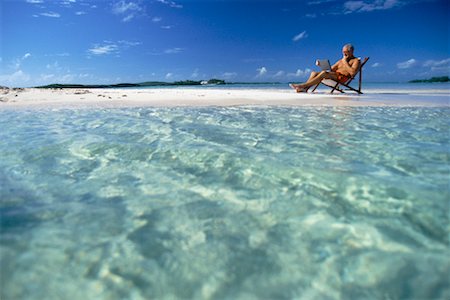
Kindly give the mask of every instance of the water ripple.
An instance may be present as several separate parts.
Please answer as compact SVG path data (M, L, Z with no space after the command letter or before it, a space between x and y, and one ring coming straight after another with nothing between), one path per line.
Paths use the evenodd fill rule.
M150 299L283 299L287 298L324 299L450 299L448 284L450 265L448 258L449 232L450 121L448 108L320 107L307 108L249 107L175 108L132 108L128 109L1 111L0 151L1 299L59 299L62 293L72 299Z

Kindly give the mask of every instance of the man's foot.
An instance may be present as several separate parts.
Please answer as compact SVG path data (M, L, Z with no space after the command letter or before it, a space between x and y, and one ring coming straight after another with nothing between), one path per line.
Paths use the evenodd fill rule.
M302 85L296 84L289 84L290 87L296 90L297 93L300 93L305 92L305 94L308 90L309 89L301 86Z
M296 90L297 89L299 85L297 84L289 84L290 87Z

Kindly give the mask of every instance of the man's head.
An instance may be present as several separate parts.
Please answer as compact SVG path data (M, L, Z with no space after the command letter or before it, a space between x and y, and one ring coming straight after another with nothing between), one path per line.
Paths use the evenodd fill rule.
M354 50L354 46L351 44L347 44L343 46L342 51L344 55L352 57L353 55Z

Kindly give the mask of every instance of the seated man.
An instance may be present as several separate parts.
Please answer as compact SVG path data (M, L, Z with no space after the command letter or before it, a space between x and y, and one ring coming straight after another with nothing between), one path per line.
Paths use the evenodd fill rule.
M311 72L309 79L305 83L299 84L291 84L289 85L298 92L307 92L310 87L315 85L319 83L324 79L330 79L334 80L338 82L346 82L350 78L356 74L358 70L360 65L360 60L353 56L354 49L353 45L349 44L344 45L342 50L343 58L335 63L331 68L331 72L327 71L315 72Z

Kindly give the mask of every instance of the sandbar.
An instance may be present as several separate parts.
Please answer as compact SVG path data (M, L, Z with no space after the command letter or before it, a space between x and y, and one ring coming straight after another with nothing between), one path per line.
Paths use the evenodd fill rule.
M113 88L107 89L53 89L21 88L17 89L4 88L0 89L0 109L17 108L86 108L155 107L200 106L242 106L246 105L255 106L424 106L428 107L445 106L450 106L449 95L445 93L429 94L419 92L405 93L405 91L394 92L373 91L360 95L348 93L344 94L329 94L324 92L314 93L298 93L289 89L249 89L207 88L184 88L117 89Z

